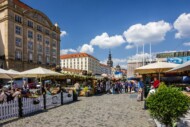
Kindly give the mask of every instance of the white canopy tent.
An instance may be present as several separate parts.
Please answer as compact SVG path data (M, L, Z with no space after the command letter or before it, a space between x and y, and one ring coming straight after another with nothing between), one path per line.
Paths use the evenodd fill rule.
M176 67L166 72L181 72L190 70L190 61L184 63L180 65L179 65Z
M40 78L40 82L41 82L41 78L43 77L52 76L62 76L63 74L53 71L40 67L39 67L37 68L36 68L22 72L21 71L20 76L25 77L33 77Z
M9 75L10 73L6 70L0 68L0 79L10 79L13 78Z
M19 75L21 73L12 69L10 69L9 68L8 73L16 75Z
M159 78L160 80L160 73L163 72L167 71L173 68L178 66L179 64L170 63L166 62L157 62L155 63L149 64L138 68L134 70L136 71L134 72L137 72L141 74L156 73L158 73L159 74Z
M40 67L39 67L37 68L36 68L22 72L20 74L21 76L28 77L38 77L39 78L49 76L60 76L63 74L53 71Z

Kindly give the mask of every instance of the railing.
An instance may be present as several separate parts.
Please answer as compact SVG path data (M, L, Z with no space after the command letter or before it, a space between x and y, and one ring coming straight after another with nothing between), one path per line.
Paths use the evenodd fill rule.
M61 93L54 95L50 95L44 94L44 95L37 98L29 98L19 97L18 99L12 100L12 101L0 104L0 120L11 119L9 118L18 117L22 117L29 114L36 112L45 110L50 108L59 106L73 101L73 93L67 93L61 92Z
M1 104L0 105L0 120L5 119L7 119L13 117L18 117L19 115L18 108L19 110L18 101L16 100L12 100L12 101Z

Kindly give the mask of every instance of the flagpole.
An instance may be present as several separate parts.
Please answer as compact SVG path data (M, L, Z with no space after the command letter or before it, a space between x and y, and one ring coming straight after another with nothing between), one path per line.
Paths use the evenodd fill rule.
M143 44L143 67L144 65L144 42Z
M149 60L151 64L152 59L151 54L151 42L150 44L150 55Z

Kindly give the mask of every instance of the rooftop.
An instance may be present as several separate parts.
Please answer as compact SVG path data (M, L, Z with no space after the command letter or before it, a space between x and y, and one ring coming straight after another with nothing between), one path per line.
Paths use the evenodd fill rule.
M61 54L60 59L65 59L76 58L89 57L99 61L99 60L92 56L86 53L77 53L73 54L70 54L62 55Z

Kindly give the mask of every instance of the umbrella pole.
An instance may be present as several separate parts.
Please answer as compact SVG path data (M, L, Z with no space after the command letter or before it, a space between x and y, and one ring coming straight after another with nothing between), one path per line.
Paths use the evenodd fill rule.
M11 77L11 90L13 87L13 83L12 85L13 81Z
M160 80L160 71L159 73L159 82Z

